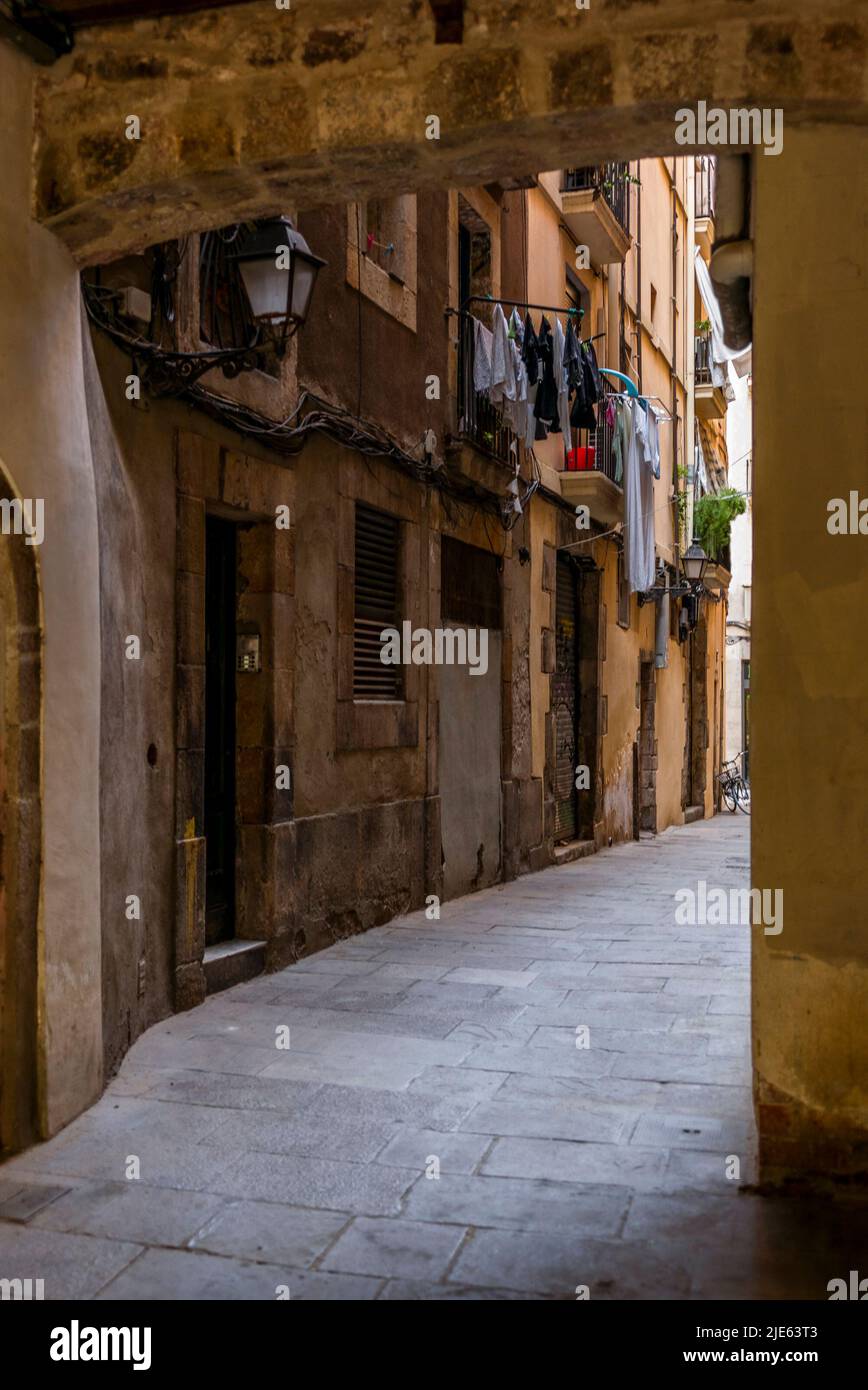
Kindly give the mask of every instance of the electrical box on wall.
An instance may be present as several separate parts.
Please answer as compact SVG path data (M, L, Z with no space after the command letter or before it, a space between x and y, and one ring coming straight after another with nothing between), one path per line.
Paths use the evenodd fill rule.
M239 631L236 636L236 671L240 673L254 673L261 671L261 640L260 635L257 631L243 632Z

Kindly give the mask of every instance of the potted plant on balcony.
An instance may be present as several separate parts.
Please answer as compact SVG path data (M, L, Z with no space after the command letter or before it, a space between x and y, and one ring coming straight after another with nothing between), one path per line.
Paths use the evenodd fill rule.
M706 587L720 589L728 587L730 575L727 563L732 521L747 510L746 498L735 489L728 486L716 493L708 494L700 498L694 509L693 531L711 561L707 568L704 580Z

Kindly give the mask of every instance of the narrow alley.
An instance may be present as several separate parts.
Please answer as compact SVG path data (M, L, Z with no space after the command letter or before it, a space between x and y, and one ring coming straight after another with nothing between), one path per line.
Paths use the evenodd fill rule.
M675 892L698 882L737 888L747 883L749 824L744 817L725 814L448 903L437 922L418 912L336 945L280 973L258 978L154 1027L134 1045L102 1100L53 1139L6 1163L0 1181L0 1263L20 1276L44 1278L46 1298L171 1299L275 1299L416 1299L527 1298L590 1299L822 1298L829 1280L849 1270L865 1237L854 1208L751 1196L753 1138L749 1036L749 927L675 926ZM741 1180L726 1176L737 1158Z

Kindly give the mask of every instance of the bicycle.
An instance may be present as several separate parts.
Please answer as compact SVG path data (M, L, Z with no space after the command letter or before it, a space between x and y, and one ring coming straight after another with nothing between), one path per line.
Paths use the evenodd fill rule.
M741 811L748 816L751 812L751 796L749 783L740 771L739 762L745 756L743 751L736 758L723 763L721 772L717 774L717 779L721 784L724 803L731 812Z

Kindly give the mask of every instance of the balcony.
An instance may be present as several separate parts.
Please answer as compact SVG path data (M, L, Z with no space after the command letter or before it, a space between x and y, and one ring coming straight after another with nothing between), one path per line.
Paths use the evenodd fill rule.
M715 235L715 225L716 159L712 156L695 156L695 244L699 247L704 260L709 262Z
M598 266L624 262L631 243L630 228L629 166L625 163L608 163L565 170L562 191L562 205L564 221L579 244L588 246L592 263Z
M577 444L570 454L571 461L585 466L564 469L560 474L561 495L573 506L586 505L592 519L609 527L624 519L624 497L622 488L615 480L615 462L611 428L606 424L604 405L598 409L599 424L596 430L576 431Z
M707 566L703 578L703 582L706 588L712 593L725 594L729 589L731 581L731 571L723 559L716 561L710 561Z
M710 330L697 334L695 340L694 391L695 411L697 416L705 420L725 418L727 406L726 385L721 369L714 365L712 353L712 342Z
M499 462L512 464L515 458L513 446L515 442L521 458L522 446L500 413L485 394L476 392L474 388L474 340L473 315L462 311L459 316L458 364L458 433L461 440Z

